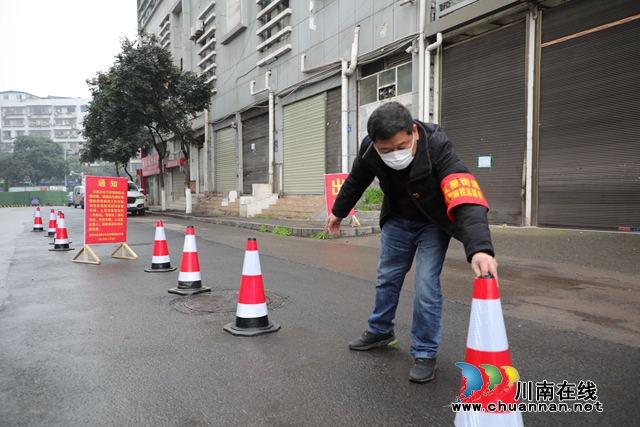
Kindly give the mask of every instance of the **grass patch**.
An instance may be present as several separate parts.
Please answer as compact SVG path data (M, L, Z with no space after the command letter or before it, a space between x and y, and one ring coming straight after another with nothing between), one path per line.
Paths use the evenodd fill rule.
M275 216L271 215L266 215L256 214L258 215L254 215L253 218L270 219L275 219Z
M272 234L284 236L291 236L292 234L291 230L290 229L286 227L277 226L273 228Z
M312 234L309 236L310 238L321 239L333 239L334 237L333 235L327 236L326 232L321 232L316 234Z
M384 195L383 191L379 188L367 188L364 192L365 200L364 204L381 204L383 199Z
M266 232L267 230L267 229L266 225L262 224L258 231L261 232Z

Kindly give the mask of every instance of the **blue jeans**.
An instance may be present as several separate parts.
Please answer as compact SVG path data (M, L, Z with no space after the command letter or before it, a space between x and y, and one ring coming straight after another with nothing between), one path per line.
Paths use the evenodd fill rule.
M411 335L413 342L410 351L414 358L432 358L436 356L441 338L442 297L440 283L440 277L446 252L451 237L432 223L423 223L409 220L394 215L382 227L380 255L377 272L378 281L373 312L369 319L369 331L378 334L389 334L394 328L394 320L401 290L405 277L411 266L417 250L416 263L414 308Z

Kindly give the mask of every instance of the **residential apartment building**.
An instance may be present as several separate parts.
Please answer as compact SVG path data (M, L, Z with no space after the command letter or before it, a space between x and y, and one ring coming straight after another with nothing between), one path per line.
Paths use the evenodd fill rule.
M13 91L0 92L0 109L1 113L0 130L0 151L13 151L13 141L16 137L24 135L47 137L60 144L69 154L76 153L84 142L81 132L83 119L86 114L89 99L83 98L70 98L49 96L45 97L39 97L25 92Z
M640 75L640 2L633 0L450 0L446 1L406 0L323 0L296 2L285 0L138 0L139 27L156 34L181 68L207 74L216 84L210 110L192 122L203 142L189 160L196 192L252 194L254 184L266 184L273 194L324 194L323 174L348 171L366 133L366 122L371 112L384 101L395 100L409 107L417 118L440 124L451 138L458 153L477 178L491 206L490 221L495 224L640 230L640 86L636 84ZM179 163L170 158L169 182L181 184ZM171 150L178 156L178 143Z

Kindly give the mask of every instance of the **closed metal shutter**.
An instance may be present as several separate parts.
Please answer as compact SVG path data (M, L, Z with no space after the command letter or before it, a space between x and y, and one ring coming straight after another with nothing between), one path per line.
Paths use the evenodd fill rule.
M216 132L216 191L220 192L237 190L237 176L236 172L237 168L236 133L234 128L229 127Z
M619 22L624 18L640 13L640 2L633 0L605 2L585 0L571 2L544 13L541 56L539 147L538 224L545 226L616 229L620 227L640 227L640 145L638 137L640 133L640 37L640 20ZM601 27L586 34L579 33L596 27Z
M342 142L341 107L341 89L337 88L327 91L326 114L326 158L325 173L342 173Z
M283 120L284 124L283 135L283 190L285 194L324 194L325 152L325 93L306 99L284 107Z
M488 218L491 223L505 223L518 226L523 225L523 209L522 196L524 156L526 145L525 58L525 21L519 21L495 31L445 48L442 59L441 125L451 140L459 156L477 179L490 207ZM492 168L476 169L479 156L493 156Z
M249 119L243 120L243 190L244 194L252 194L252 184L268 184L269 158L269 117L268 113Z
M177 201L179 199L185 199L185 174L182 167L175 167L171 168L172 178L172 183L173 201Z

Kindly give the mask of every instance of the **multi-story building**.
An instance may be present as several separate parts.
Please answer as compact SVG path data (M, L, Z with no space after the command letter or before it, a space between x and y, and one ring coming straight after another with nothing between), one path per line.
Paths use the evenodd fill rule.
M25 135L47 137L60 144L68 154L77 153L84 142L81 132L83 119L86 114L87 105L90 100L85 98L71 98L50 96L46 97L39 97L25 92L13 91L0 92L0 109L1 113L0 130L0 151L13 151L13 141L17 136Z
M640 85L636 84L640 76L640 3L636 0L401 0L322 0L298 2L287 0L138 0L139 27L156 34L181 68L206 74L216 85L209 111L192 122L203 142L189 160L196 191L252 193L254 184L266 184L273 194L323 194L323 173L348 172L366 130L367 117L381 103L392 99L407 105L418 119L439 123L451 138L459 154L478 179L491 206L490 222L514 225L640 229ZM178 195L184 178L177 161L169 159L169 181Z

